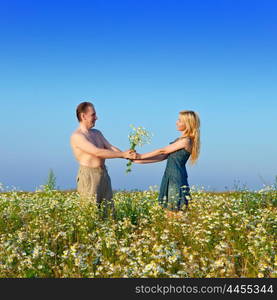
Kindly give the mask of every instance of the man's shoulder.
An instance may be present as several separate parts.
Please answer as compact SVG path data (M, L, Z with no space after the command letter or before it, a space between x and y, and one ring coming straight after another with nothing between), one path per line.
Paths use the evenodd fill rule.
M84 136L82 132L78 129L77 129L72 133L70 138L72 139L70 140L73 140L81 136Z
M92 128L89 130L93 133L102 135L102 132L100 130L93 128Z

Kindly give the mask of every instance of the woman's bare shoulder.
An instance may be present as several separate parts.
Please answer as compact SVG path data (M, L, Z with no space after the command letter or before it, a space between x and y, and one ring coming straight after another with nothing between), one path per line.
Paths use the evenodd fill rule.
M188 136L186 136L182 137L184 136L180 137L176 140L183 140L187 142L191 142L190 143L192 142L192 138Z
M185 150L188 150L186 151L191 152L193 143L193 139L191 137L187 136L183 137L178 138L183 141L184 146Z

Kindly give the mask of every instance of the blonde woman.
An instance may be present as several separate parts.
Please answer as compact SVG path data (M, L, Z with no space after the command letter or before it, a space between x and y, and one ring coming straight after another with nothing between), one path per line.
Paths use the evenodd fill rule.
M194 164L198 159L200 148L200 120L198 115L195 111L184 110L179 113L179 117L176 123L177 130L181 133L180 137L175 140L165 147L143 154L138 154L137 159L132 161L139 164L159 162L167 159L167 163L160 187L159 202L163 207L173 211L179 211L188 206L188 200L191 199L190 190L187 177L186 163L189 159L191 164Z

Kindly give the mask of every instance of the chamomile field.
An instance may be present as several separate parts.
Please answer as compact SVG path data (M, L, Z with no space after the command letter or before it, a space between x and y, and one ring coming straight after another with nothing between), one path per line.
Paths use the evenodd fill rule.
M0 192L0 277L45 277L49 278L88 277L191 277L195 278L216 277L277 277L276 268L277 264L276 247L277 224L276 219L277 191L271 188L253 192L242 190L233 192L215 193L192 190L193 199L185 212L169 214L157 204L158 192L151 190L140 192L116 192L114 196L115 208L115 217L102 218L95 204L81 201L77 192L65 192L48 189L30 193L24 192Z

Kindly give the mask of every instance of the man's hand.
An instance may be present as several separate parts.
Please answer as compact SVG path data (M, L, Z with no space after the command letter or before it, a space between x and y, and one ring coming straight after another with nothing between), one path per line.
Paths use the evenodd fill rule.
M137 155L135 151L133 150L128 150L124 152L123 153L123 158L130 159L130 160L135 159L136 159Z

